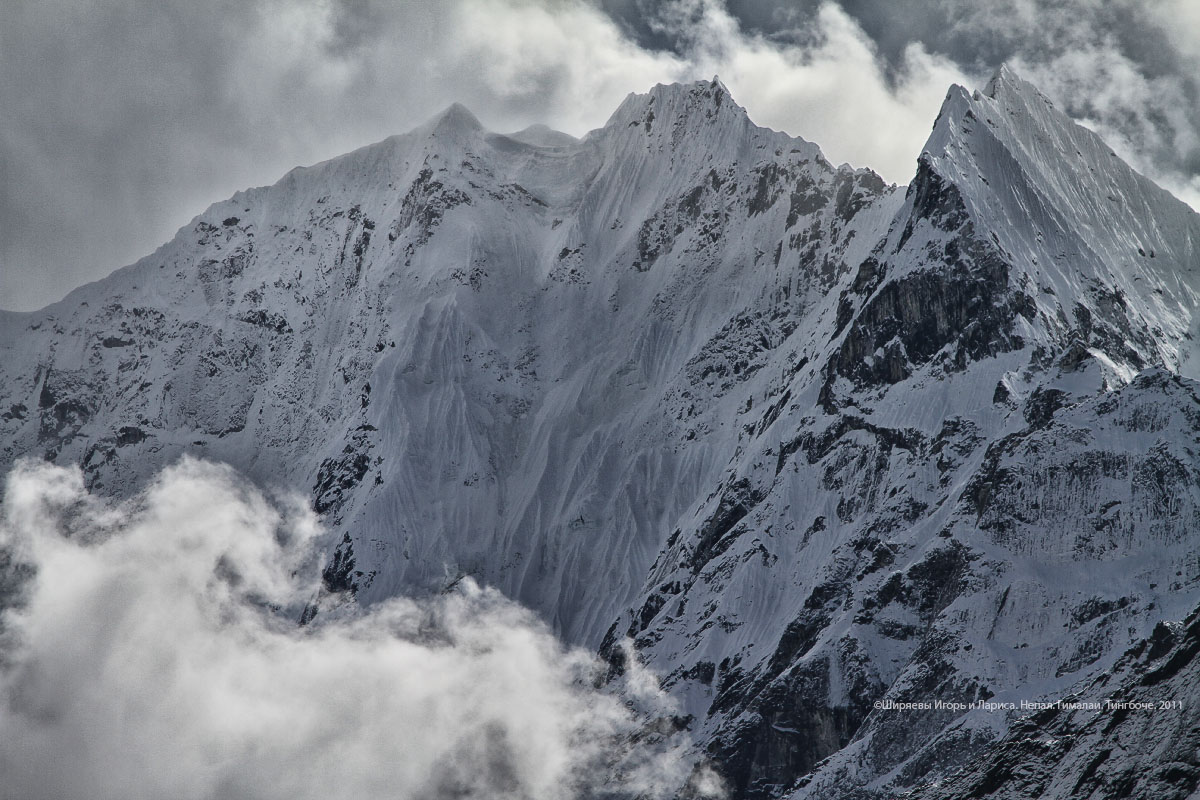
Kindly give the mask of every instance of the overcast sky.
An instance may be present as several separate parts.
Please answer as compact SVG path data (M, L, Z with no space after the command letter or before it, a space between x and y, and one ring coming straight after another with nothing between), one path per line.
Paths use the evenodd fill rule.
M872 167L893 182L906 183L949 83L979 86L1005 60L1076 118L1100 132L1121 155L1181 197L1200 208L1200 1L1178 0L526 0L1 0L0 5L0 309L33 309L60 298L67 290L147 254L208 205L242 188L273 182L293 166L318 161L411 128L455 100L465 103L492 130L512 130L540 121L578 135L601 124L626 94L663 82L720 77L756 122L816 141L833 161Z

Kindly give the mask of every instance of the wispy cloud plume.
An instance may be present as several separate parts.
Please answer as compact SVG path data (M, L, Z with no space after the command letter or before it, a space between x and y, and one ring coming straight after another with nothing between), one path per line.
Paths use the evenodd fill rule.
M888 87L874 62L869 40L837 6L828 3L819 14L820 39L811 47L778 44L743 32L719 2L675 3L660 7L667 23L684 25L689 48L679 53L648 50L630 39L610 17L585 0L456 0L434 3L369 0L258 0L216 6L175 0L149 5L127 0L96 5L82 0L57 0L48 4L6 6L0 12L0 103L7 111L0 146L0 308L32 308L60 297L61 287L96 278L151 251L204 206L247 186L272 182L297 163L311 163L411 128L454 100L465 103L492 129L511 130L539 121L578 134L602 124L626 94L666 82L722 76L755 120L819 142L837 160L872 166L894 181L905 180L954 70L915 46L899 87Z
M797 42L747 33L719 0L681 0L666 7L660 24L687 46L684 52L693 74L718 74L755 121L815 141L834 162L847 161L857 167L870 167L896 183L912 179L918 154L951 83L970 83L974 80L946 58L933 55L916 43L908 45L897 74L889 81L874 45L859 25L836 3L824 2L806 25L806 35Z
M950 82L978 85L1006 58L1062 107L1091 124L1139 168L1200 206L1199 28L1191 0L999 0L987 3L913 0L910 13L930 21L893 36L897 12L890 5L808 0L759 9L755 18L775 20L772 31L749 30L733 10L750 4L720 0L676 0L639 6L674 49L653 49L634 40L604 9L601 0L238 0L164 0L149 4L135 0L0 3L0 231L0 308L32 308L61 297L62 287L96 278L151 251L207 204L248 186L272 182L293 166L325 159L413 127L453 101L465 103L492 129L511 130L539 121L578 134L601 124L629 91L644 91L655 83L721 76L755 121L818 142L833 161L871 167L893 182L906 182ZM889 23L886 55L874 40Z
M1018 73L1035 84L1063 110L1101 135L1123 159L1189 203L1200 209L1200 68L1200 24L1200 9L1186 0L1000 0L985 4L953 4L949 27L963 41L988 41L994 51L1003 53Z
M164 472L142 497L115 508L87 495L78 471L26 463L8 479L0 545L34 570L3 615L0 679L0 798L325 798L333 796L552 798L583 796L666 796L690 781L711 780L691 766L681 734L645 735L645 720L669 711L655 684L634 680L623 699L593 688L597 664L587 652L564 648L531 614L490 591L467 583L456 593L429 601L397 600L361 613L346 606L301 629L294 617L317 590L313 547L319 530L304 508L248 490L229 469L188 459ZM626 708L627 698L644 708L644 715Z

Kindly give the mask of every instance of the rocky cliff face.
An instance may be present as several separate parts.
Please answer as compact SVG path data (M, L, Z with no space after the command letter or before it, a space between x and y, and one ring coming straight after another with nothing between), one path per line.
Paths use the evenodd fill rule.
M939 709L906 713L877 711L874 702L1017 700L1053 695L1110 666L1116 655L1160 620L1183 616L1196 591L1196 395L1188 373L1198 234L1195 215L1115 159L1097 138L1060 115L1030 86L1003 70L982 94L952 88L906 197L864 260L827 293L830 310L803 323L807 364L777 384L747 380L744 434L719 486L683 522L649 573L643 606L631 608L610 634L634 636L643 656L667 675L742 796L886 796L983 752L1009 725L1004 713Z
M933 782L911 795L915 799L956 800L960 798L1097 798L1148 797L1177 800L1193 797L1200 780L1200 729L1196 728L1194 711L1198 698L1200 637L1197 611L1181 622L1156 625L1150 636L1136 643L1119 658L1111 670L1061 700L1025 714L997 744L949 778Z
M184 452L230 462L257 480L306 492L330 529L326 590L370 603L400 592L436 591L469 574L536 608L568 639L593 645L620 671L626 636L677 696L692 729L740 797L888 797L1005 750L1021 715L952 706L897 714L879 703L1037 700L1092 686L1131 647L1199 602L1200 398L1192 381L1200 217L1128 167L1005 69L980 94L952 88L908 188L888 186L870 171L831 166L813 144L754 126L717 80L630 96L605 126L578 140L541 129L494 135L457 105L423 127L214 205L152 256L35 314L0 313L0 461L32 456L82 464L92 487L123 495Z

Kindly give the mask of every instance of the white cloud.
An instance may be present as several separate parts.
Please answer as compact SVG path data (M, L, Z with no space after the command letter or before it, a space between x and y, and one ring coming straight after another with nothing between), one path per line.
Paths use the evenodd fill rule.
M1200 71L1200 24L1200 7L1189 0L1157 0L1147 3L1137 0L999 0L985 4L963 4L955 7L953 30L967 37L995 37L1013 54L1008 61L1021 76L1037 85L1057 106L1100 135L1125 161L1196 208L1200 208L1200 177L1191 171L1200 161L1200 117L1195 106L1196 76Z
M310 164L412 128L452 102L463 102L496 130L512 130L536 122L551 122L578 133L601 124L628 92L680 77L682 64L675 57L643 50L625 37L607 16L583 1L461 0L433 4L417 0L254 0L250 2L169 0L147 6L137 0L55 0L42 4L0 4L0 106L5 109L0 145L0 308L34 308L61 297L63 286L77 285L148 254L208 204L249 186L272 183L296 164Z
M458 32L449 51L456 73L476 71L481 85L508 106L515 108L541 107L549 120L562 129L579 135L602 124L629 91L644 91L655 83L682 79L686 65L676 56L644 50L625 37L613 22L594 8L578 1L549 4L503 0L463 0L455 9L453 28Z
M1149 77L1111 42L1103 41L1063 51L1048 61L1029 61L1023 58L1014 59L1013 67L1026 79L1034 83L1061 108L1072 114L1078 122L1098 133L1121 158L1195 208L1200 208L1200 177L1187 175L1171 165L1185 160L1200 147L1200 141L1189 117L1186 91L1175 76Z
M653 7L681 47L678 54L649 50L633 41L590 0L206 0L166 0L148 5L137 0L48 0L44 3L0 3L0 105L6 112L0 131L0 308L32 308L60 297L63 290L149 253L207 204L248 186L271 183L293 166L322 160L413 127L453 101L465 103L493 130L512 130L539 121L578 134L603 123L625 94L663 82L706 79L718 73L755 121L817 142L833 161L871 167L893 181L906 182L949 84L981 85L996 64L961 66L914 41L904 50L896 73L885 73L869 36L837 2L825 1L812 19L780 14L805 32L801 37L768 37L743 30L721 0L669 0ZM931 0L924 12L945 15L947 40L996 44L988 52L1010 52L1058 103L1076 97L1072 112L1096 111L1092 123L1151 176L1178 188L1196 180L1187 165L1199 161L1193 77L1200 64L1200 26L1187 24L1197 13L1191 0L1066 0L1005 0L983 4ZM1120 10L1138 31L1159 32L1177 67L1152 76L1137 59L1115 47L1105 21Z
M1200 6L1192 0L1158 0L1144 4L1139 7L1152 24L1156 25L1166 34L1180 54L1191 61L1193 67L1200 63Z
M567 798L598 786L663 797L686 781L691 767L680 736L633 748L627 738L642 722L616 696L591 688L597 664L587 652L562 647L532 615L488 590L468 584L458 593L425 602L397 600L364 612L327 614L303 629L271 608L291 609L291 618L317 591L312 545L319 530L301 506L270 500L244 485L229 469L187 459L164 472L143 496L113 509L86 494L79 471L26 463L15 469L8 481L0 544L37 569L20 605L5 612L0 694L0 796L16 798L248 798L408 797ZM650 705L665 702L655 686L642 690Z
M817 13L815 45L805 46L788 44L745 33L717 0L687 0L676 5L674 29L692 43L687 55L696 75L719 74L735 98L757 123L786 131L817 143L831 160L871 168L893 182L906 183L915 172L916 160L951 83L973 83L972 79L946 59L929 54L917 43L908 46L896 85L888 85L872 42L853 19L834 3L824 3Z

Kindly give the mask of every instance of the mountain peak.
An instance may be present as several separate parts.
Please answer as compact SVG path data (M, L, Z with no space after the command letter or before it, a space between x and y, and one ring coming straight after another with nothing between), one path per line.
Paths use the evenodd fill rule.
M1195 242L1200 241L1200 219L1191 209L1127 165L1097 134L1073 121L1032 85L1003 64L982 92L969 93L959 85L951 88L922 155L913 197L939 199L920 210L937 212L943 221L975 220L1024 277L1012 279L1041 287L1039 298L1050 318L1077 306L1102 307L1096 291L1123 298L1122 319L1137 320L1153 333L1136 348L1122 345L1105 352L1130 375L1161 359L1175 370L1191 358L1192 320ZM1164 305L1180 310L1169 317L1162 312Z
M483 126L475 115L461 103L455 102L433 118L430 123L434 133L465 132L475 132L484 130Z
M1053 107L1053 103L1033 84L1023 79L1006 63L1002 63L985 86L982 94L1003 104L1018 98L1028 101L1035 99L1048 106Z
M1003 62L995 71L983 90L986 95L990 97L995 97L997 90L1006 85L1018 85L1026 83L1019 76L1009 65L1007 62Z
M646 94L629 94L606 124L606 128L622 128L639 126L647 132L653 131L655 120L688 118L698 120L711 121L719 118L749 120L746 110L735 102L727 87L720 81L719 77L714 76L711 81L702 80L688 83L657 84Z
M693 100L706 99L718 107L724 105L727 100L740 109L733 101L731 93L715 74L711 80L701 80L690 82L679 82L667 84L658 84L651 89L647 96L661 100L666 99Z

